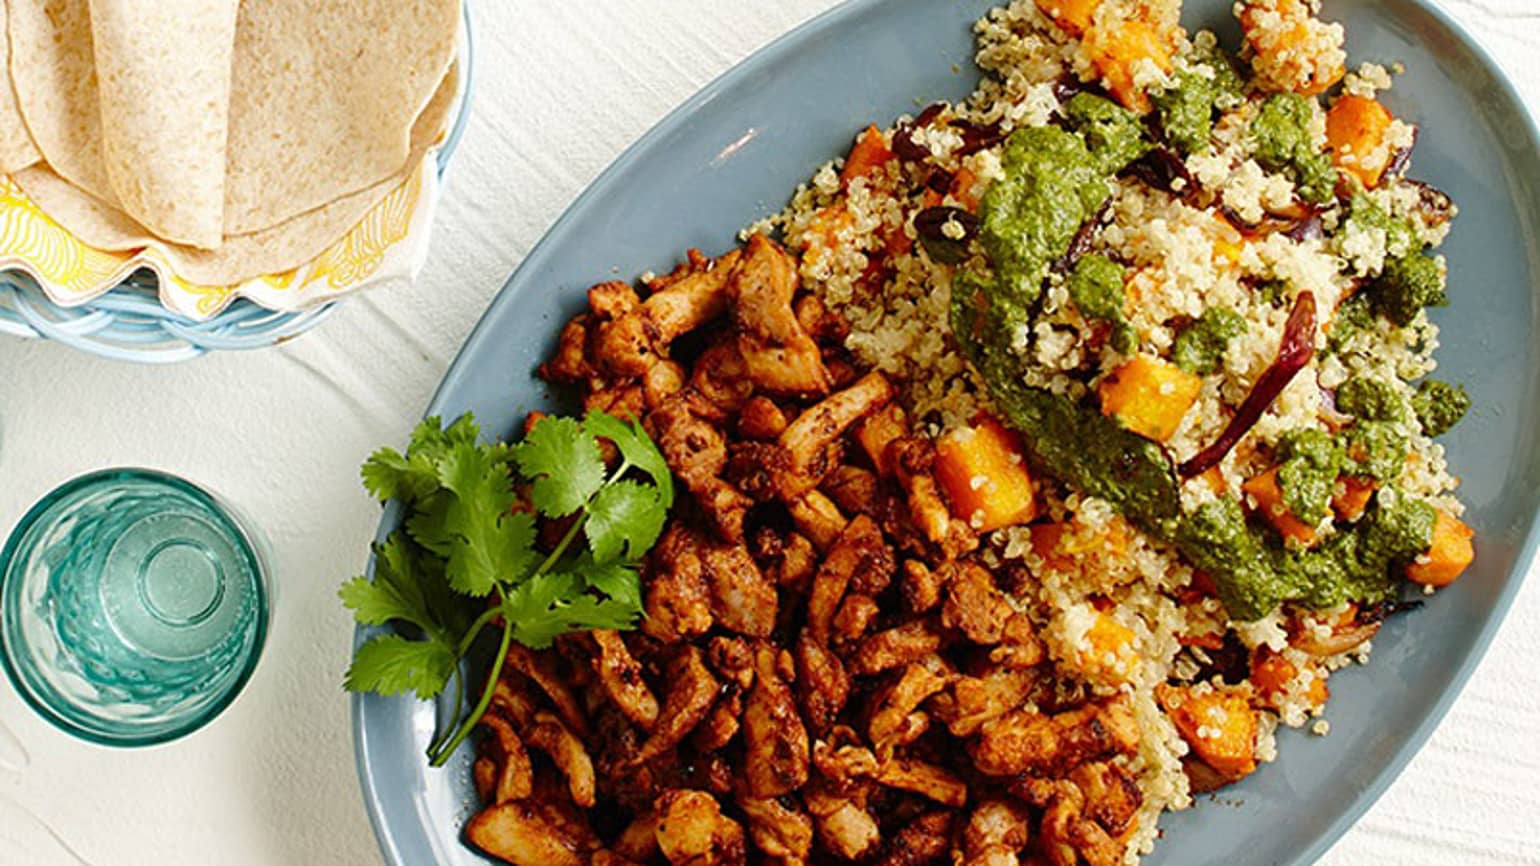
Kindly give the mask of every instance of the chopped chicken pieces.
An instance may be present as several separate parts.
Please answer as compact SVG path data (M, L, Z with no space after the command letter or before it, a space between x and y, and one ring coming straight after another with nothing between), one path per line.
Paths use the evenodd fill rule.
M659 848L672 866L717 866L721 864L743 864L746 856L743 827L722 814L717 798L706 792L695 790L673 790L662 795L654 806L658 816L655 831Z
M1076 683L1056 677L1037 631L1042 615L1022 599L1037 576L1022 566L1000 568L995 547L980 551L979 534L952 514L936 480L929 420L915 425L886 375L856 366L844 345L850 324L798 286L797 262L771 240L754 235L743 249L713 260L692 250L687 263L639 288L609 281L589 290L587 311L567 324L542 376L578 390L584 405L639 419L684 490L642 569L640 630L565 637L550 651L513 647L493 696L471 772L484 808L465 829L468 842L516 866L731 866L750 862L794 866L856 862L870 866L1107 866L1123 862L1145 804L1128 762L1141 742L1129 697L1090 699ZM558 537L564 529L542 519L541 539Z

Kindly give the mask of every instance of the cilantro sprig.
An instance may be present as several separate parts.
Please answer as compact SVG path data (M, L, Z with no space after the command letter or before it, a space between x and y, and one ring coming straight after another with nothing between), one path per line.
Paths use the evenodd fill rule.
M405 454L386 447L371 455L360 471L366 488L381 500L398 500L406 510L405 526L376 547L373 579L359 576L342 585L338 595L360 625L395 627L358 646L344 683L349 691L395 695L410 692L429 700L453 686L454 709L427 750L432 765L443 765L487 710L512 640L538 650L569 631L634 628L642 609L638 566L661 532L674 496L672 477L662 455L639 425L593 410L581 420L546 416L518 444L481 443L479 425L467 414L445 428L439 418L428 418L416 428ZM498 652L483 690L468 712L460 662L488 630L500 631ZM559 540L546 550L539 544L539 517L566 526ZM600 440L610 441L619 456L613 467L606 465Z

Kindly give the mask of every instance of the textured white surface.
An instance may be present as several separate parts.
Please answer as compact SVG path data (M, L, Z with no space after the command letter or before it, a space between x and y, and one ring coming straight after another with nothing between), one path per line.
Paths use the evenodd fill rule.
M213 726L179 743L143 751L105 751L70 740L30 714L7 683L0 682L0 866L74 864L60 840L90 866L376 866L380 861L357 790L346 703L338 685L352 633L334 594L338 581L360 570L378 513L358 486L356 466L374 445L403 439L465 335L511 269L573 197L630 142L696 89L762 44L832 4L829 0L732 3L710 0L483 0L476 4L479 85L470 126L447 187L425 279L415 289L385 291L352 300L318 332L275 350L213 358L167 370L99 362L56 346L4 340L0 348L0 529L9 529L29 504L64 478L97 467L129 464L167 468L224 492L251 513L272 541L279 595L273 632L261 668L241 699ZM1540 581L1530 580L1483 665L1432 740L1380 802L1322 861L1333 866L1540 863L1540 648ZM1540 106L1540 16L1530 0L1449 0L1450 9L1495 52L1533 106Z

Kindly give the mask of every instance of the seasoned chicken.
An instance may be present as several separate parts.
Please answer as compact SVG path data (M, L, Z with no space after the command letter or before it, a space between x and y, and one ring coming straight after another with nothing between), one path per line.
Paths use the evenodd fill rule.
M852 657L852 666L856 673L869 675L896 668L918 660L936 651L942 645L942 636L935 623L927 619L918 619L871 635L862 640Z
M836 540L848 523L836 504L820 491L810 490L787 503L788 510L799 530L820 550L827 550Z
M807 732L798 713L791 690L781 676L776 650L762 645L756 652L754 688L749 693L744 712L745 749L743 770L749 795L758 799L781 796L800 787L808 779L809 745Z
M659 708L658 701L643 678L641 665L633 656L619 633L609 630L599 630L591 633L599 653L593 660L593 667L599 682L612 702L636 724L645 730L651 730L658 717Z
M1130 825L1143 802L1143 796L1136 781L1122 768L1112 762L1100 761L1080 765L1069 774L1069 780L1080 789L1084 796L1084 814L1115 835L1121 835Z
M954 736L965 737L973 735L987 722L1001 717L1021 706L1030 696L1038 681L1038 675L1031 670L1005 667L994 667L977 676L962 676L955 679L946 693L937 696L932 702L932 713L945 724Z
M528 746L544 751L567 779L571 798L574 803L585 808L595 805L595 773L593 763L583 742L577 738L561 719L550 713L540 712L535 715L534 722L524 733Z
M862 806L850 798L834 794L818 786L811 786L804 793L804 798L813 821L819 842L840 860L857 860L877 848L881 840L879 828L876 821Z
M815 574L808 602L808 633L816 641L827 643L830 638L833 619L850 583L860 569L885 568L891 563L891 551L883 539L880 528L872 519L859 514L846 526L832 546Z
M720 685L705 664L704 653L699 647L691 645L683 648L670 663L666 671L668 687L664 702L650 736L630 760L631 764L643 764L673 749L703 721L716 698Z
M882 866L920 866L941 861L950 849L951 815L943 810L924 814L904 825L885 848L883 856L878 862Z
M746 439L764 441L771 441L776 439L783 433L789 422L785 411L769 398L764 396L755 396L746 401L740 409L736 423L738 435Z
M912 759L893 758L883 762L879 767L874 779L886 786L919 794L944 805L960 807L966 802L968 795L968 785L949 771L939 766Z
M778 609L778 593L773 583L763 575L743 544L707 544L701 552L704 569L711 592L711 607L714 618L720 626L746 636L762 638L769 636L774 628Z
M969 747L978 770L989 775L1008 775L1034 773L1060 776L1082 763L1119 753L1131 754L1137 750L1139 739L1138 727L1125 698L1119 698L1054 715L1047 715L1025 707L986 723L981 727L978 738Z
M481 794L483 800L496 804L530 797L533 789L533 772L529 756L522 741L509 721L493 712L482 716L481 723L491 734L488 742L491 747L487 756L490 771Z
M663 794L654 805L657 818L655 833L659 848L672 866L715 866L744 863L746 854L743 829L738 823L722 814L717 798L708 793L695 790L673 790Z
M962 862L971 866L1019 866L1019 854L1030 841L1031 816L1025 805L1011 800L993 800L981 804L973 809L963 830L961 842Z
M844 433L859 420L889 402L894 396L893 386L882 373L872 372L849 387L831 395L802 413L785 428L778 441L791 454L791 468L781 482L781 495L789 501L815 487L838 465L839 442Z
M700 327L725 314L728 302L726 287L742 255L735 249L713 261L693 255L689 268L677 273L643 302L642 310L653 345L661 349L666 347L681 335Z
M812 820L807 814L787 806L779 799L757 799L741 797L736 800L747 818L749 832L756 846L767 856L778 860L786 866L800 866L807 862L812 847L814 830Z
M796 648L797 674L796 686L802 714L810 731L815 735L822 735L831 728L844 708L850 692L850 678L841 660L826 647L804 634L798 641Z
M1007 621L1015 612L1004 594L995 586L994 579L988 571L976 563L969 562L960 566L950 583L941 616L941 625L961 631L972 643L991 645L1000 642Z
M902 563L899 579L899 589L905 612L911 615L927 613L941 603L943 590L956 569L948 564L934 569L919 560L909 559Z
M890 753L893 745L906 744L905 737L910 737L915 724L910 718L926 700L946 687L948 679L920 661L908 664L899 677L877 695L868 726L868 736L878 753Z
M646 616L642 619L642 627L651 637L664 642L675 642L704 633L712 627L711 595L700 554L702 543L699 533L676 524L667 529L649 555L645 595Z
M686 391L665 401L646 416L645 423L672 471L692 494L720 537L729 542L741 541L743 516L752 503L746 496L721 479L720 475L726 463L727 455L725 439L718 429L691 411Z
M541 378L554 384L572 386L587 380L594 373L586 358L588 335L587 329L588 317L580 316L568 322L560 332L557 351L552 357L540 366L538 373Z
M692 744L696 751L705 754L724 748L734 739L741 728L741 721L744 705L744 691L736 685L732 685L720 696L692 735Z
M749 240L739 263L727 285L731 317L738 335L738 342L751 377L756 385L771 393L793 395L815 395L827 392L831 385L831 377L823 362L818 346L797 319L792 308L792 300L797 287L796 262L777 245L756 233Z
M556 668L557 657L549 652L536 653L516 643L510 646L506 656L506 663L508 667L523 674L539 686L554 705L562 721L578 735L587 735L587 718L561 671Z
M494 805L474 815L465 828L465 839L483 851L516 866L588 866L588 854L599 847L597 842L586 828L570 820L549 802L531 798Z

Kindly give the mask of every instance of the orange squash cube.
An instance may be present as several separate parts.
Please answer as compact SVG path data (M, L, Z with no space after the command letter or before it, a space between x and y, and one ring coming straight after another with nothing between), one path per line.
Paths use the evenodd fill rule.
M1286 539L1307 547L1315 546L1319 538L1315 527L1300 520L1289 511L1283 500L1282 490L1277 478L1278 472L1276 467L1243 482L1242 489L1255 501L1257 509L1270 524Z
M1475 558L1472 540L1474 532L1470 527L1446 511L1438 510L1433 530L1433 539L1430 549L1407 566L1406 577L1413 582L1435 587L1443 587L1455 581Z
M1375 99L1349 94L1341 97L1329 110L1326 117L1327 144L1332 153L1333 162L1338 169L1357 178L1365 188L1377 187L1391 155L1381 151L1385 136L1394 119L1388 109Z
M892 468L888 459L887 450L890 444L907 433L908 427L904 410L895 402L887 405L860 422L855 431L856 440L880 475L889 475Z
M1170 48L1155 27L1145 21L1134 19L1114 23L1105 27L1092 27L1087 30L1083 42L1085 48L1108 90L1125 107L1142 114L1148 113L1152 106L1149 96L1137 82L1139 69L1146 61L1167 74L1173 69Z
M1036 4L1041 11L1050 18L1062 29L1072 35L1082 35L1091 24L1094 13L1102 0L1036 0Z
M1233 780L1253 772L1256 768L1254 755L1258 729L1257 715L1243 692L1236 690L1215 690L1199 693L1192 687L1175 687L1164 684L1156 688L1156 696L1182 737L1202 761Z
M993 418L981 416L971 426L950 431L937 441L934 474L950 504L954 516L968 523L976 531L985 532L1030 522L1036 515L1034 488L1025 463L1024 450L1018 435Z
M1331 502L1332 509L1338 519L1347 522L1356 521L1365 511L1377 487L1376 483L1371 478L1355 476L1342 476L1338 481Z
M1105 613L1097 613L1095 620L1085 633L1085 645L1077 651L1079 665L1081 670L1096 677L1120 682L1126 680L1133 668L1131 657L1136 636L1133 631Z
M1276 708L1284 695L1299 673L1298 668L1283 655L1261 645L1252 656L1250 679L1263 705ZM1318 676L1311 680L1307 694L1307 698L1313 708L1323 706L1329 698L1329 689L1324 677Z
M1098 387L1102 414L1115 418L1123 427L1152 440L1164 442L1176 432L1184 416L1197 399L1202 389L1202 378L1161 359L1141 355L1131 358L1102 380Z
M872 123L860 134L848 155L840 175L842 185L847 186L855 179L868 176L894 158L894 154L888 146L881 131L876 125Z

